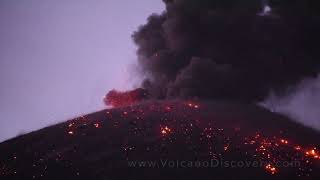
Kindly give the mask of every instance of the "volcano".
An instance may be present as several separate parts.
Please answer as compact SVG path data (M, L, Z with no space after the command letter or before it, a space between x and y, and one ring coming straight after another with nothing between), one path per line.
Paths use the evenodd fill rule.
M312 130L285 117L271 112L255 105L223 101L175 100L167 101L145 101L134 105L105 110L77 118L6 141L0 144L0 180L15 179L136 179L196 179L239 179L257 177L261 179L318 179L320 167L319 149L320 145L319 132Z

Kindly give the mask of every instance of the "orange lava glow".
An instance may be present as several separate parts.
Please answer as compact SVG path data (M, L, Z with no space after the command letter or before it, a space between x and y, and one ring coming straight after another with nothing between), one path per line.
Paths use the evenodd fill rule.
M283 140L282 138L280 142L284 144L288 144L288 141L284 139Z
M166 126L162 128L161 129L161 133L162 135L166 135L170 133L171 133L171 129Z
M268 166L267 164L265 168L266 170L266 171L272 174L273 174L277 173L277 169L270 164L268 164Z
M199 107L200 109L200 105L191 103L188 103L187 105L192 108L198 109Z
M126 106L131 105L138 102L143 100L147 98L148 97L148 93L145 89L139 88L131 91L127 91L121 92L122 91L113 90L109 91L105 97L104 96L104 101L106 105L116 107Z
M319 151L318 153L315 148L314 149L306 151L306 155L311 157L315 159L320 159Z

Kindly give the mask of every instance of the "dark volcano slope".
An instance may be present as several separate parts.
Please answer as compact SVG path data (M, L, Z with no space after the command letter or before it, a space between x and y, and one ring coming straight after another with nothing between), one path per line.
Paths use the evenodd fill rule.
M219 102L171 101L158 101L154 102L145 102L134 106L105 110L78 118L25 135L13 139L0 144L0 180L13 179L21 180L28 179L126 179L207 179L242 179L247 178L270 179L320 179L320 162L318 149L320 145L319 133L296 123L282 116L275 114L253 105Z

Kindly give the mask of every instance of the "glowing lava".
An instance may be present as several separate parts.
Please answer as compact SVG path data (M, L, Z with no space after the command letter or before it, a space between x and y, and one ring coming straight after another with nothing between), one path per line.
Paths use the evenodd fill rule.
M188 103L187 105L191 108L195 108L196 109L200 108L200 105L192 103Z
M171 133L171 129L166 126L164 127L162 127L161 130L161 134L164 135L169 135L167 134Z
M316 151L316 148L313 149L308 151L307 150L305 154L310 157L314 158L315 159L320 159L319 152Z
M112 90L108 92L104 99L105 104L109 106L110 105L114 107L118 107L131 105L148 98L148 93L145 89L139 88L131 91L129 91L121 92L116 90Z
M269 173L273 174L277 173L277 169L270 164L268 164L267 166L266 164L265 170L266 168L267 172L271 172Z
M283 144L288 144L288 141L284 139L282 139L279 141Z

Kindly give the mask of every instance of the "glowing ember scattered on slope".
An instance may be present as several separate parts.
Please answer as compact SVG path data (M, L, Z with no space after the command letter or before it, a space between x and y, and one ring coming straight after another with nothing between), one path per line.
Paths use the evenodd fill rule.
M94 125L96 128L100 128L100 124L99 123L95 123Z
M69 127L72 127L74 124L75 123L71 123L70 122Z
M277 171L275 167L274 167L270 164L268 164L265 168L266 170L272 174L275 174Z
M200 105L192 103L188 103L187 105L192 108L198 109L199 107L200 109Z
M301 145L291 144L287 139L275 136L271 137L264 137L261 133L257 133L250 137L246 137L242 140L236 139L229 134L225 132L224 128L217 127L212 124L208 124L208 126L204 128L201 134L200 141L206 141L209 156L222 155L222 152L227 153L232 150L234 151L233 147L237 147L240 152L251 156L256 160L270 163L265 165L266 171L272 174L281 173L281 167L277 167L278 162L300 162L300 165L306 168L298 168L299 172L298 175L309 175L307 171L312 164L310 160L319 160L319 152L316 151L316 148L310 149L303 148ZM191 138L193 131L197 126L196 126L200 121L196 120L192 120L190 124L180 124L180 128L176 130L175 135L181 134L185 136L187 145L188 144L192 143ZM174 107L172 104L168 105L149 104L147 112L165 113L163 115L163 121L168 121L167 115L170 115L173 108L177 109L182 107ZM129 107L121 112L121 117L129 117L129 112L137 120L143 120L146 113L146 109L137 107ZM194 113L188 110L180 114L181 111L174 111L176 117L169 116L174 120L171 121L175 122L175 119L190 118L187 112ZM160 125L160 134L163 136L173 135L170 127L166 125ZM200 108L199 104L189 102L184 104L186 108L191 108L195 110ZM77 122L71 122L68 127L73 129L67 132L73 135L79 126L75 124ZM137 135L145 130L138 128L133 128L131 132ZM232 130L235 135L241 133L241 128L237 127ZM112 119L113 115L110 111L107 111L107 116ZM94 123L94 127L98 128L102 126L98 123ZM132 125L136 126L137 122L132 120ZM219 149L219 144L221 144L221 152ZM170 139L171 143L174 140Z
M288 144L288 141L284 139L281 139L280 142L284 144Z
M161 127L161 134L163 135L167 135L171 133L171 129L166 126L165 127Z
M170 106L166 106L166 110L169 111L172 109Z
M276 170L272 172L272 167L277 164L284 167L292 167L297 168L300 172L297 174L300 176L309 176L309 172L311 168L312 164L312 158L316 159L318 158L318 154L314 149L307 151L300 145L290 144L288 140L281 138L274 137L270 138L259 136L255 136L253 140L249 138L246 139L245 145L250 145L255 147L259 146L260 147L255 149L255 153L252 155L257 159L262 161L266 161L272 163L266 169L273 174L280 171Z
M319 156L319 152L316 151L316 148L315 148L311 150L307 150L306 153L307 156L312 157L315 159L320 159Z
M263 163L258 167L263 169L267 173L274 175L279 175L285 171L285 163L294 169L294 173L298 176L309 176L312 172L315 163L320 163L319 152L316 147L304 147L304 145L294 143L294 139L289 138L281 133L267 136L262 132L256 132L249 136L245 132L244 127L221 127L215 122L214 117L208 121L199 113L202 108L206 108L204 104L186 102L181 104L173 103L150 104L147 106L132 106L121 109L108 110L104 113L106 121L91 120L87 117L81 117L73 120L64 126L66 129L63 135L67 135L71 141L79 136L87 136L88 132L103 132L97 129L109 128L113 130L117 131L119 127L126 125L124 131L129 135L118 150L123 153L126 160L134 158L135 152L142 149L149 153L165 153L160 156L164 156L168 153L166 147L173 146L176 142L180 146L182 141L188 151L192 151L195 155L210 159L233 157L234 154L239 155L243 155L248 160ZM72 162L67 162L63 159L78 151L76 147L68 148L65 149L52 151L38 163L33 163L35 169L41 167L41 172L46 170L46 160L53 158L56 163L67 163L67 167L72 167ZM161 140L157 145L142 147L140 143L131 142L127 139L136 137L142 141L152 138L154 136ZM6 164L0 164L0 174L5 172L11 174L17 172L14 168L8 169ZM157 120L148 120L149 116L156 113L160 114ZM40 174L45 175L45 173L37 173L34 178L41 178ZM11 162L12 158L17 156L11 156ZM78 169L75 173L79 173ZM299 163L298 165L293 163Z

